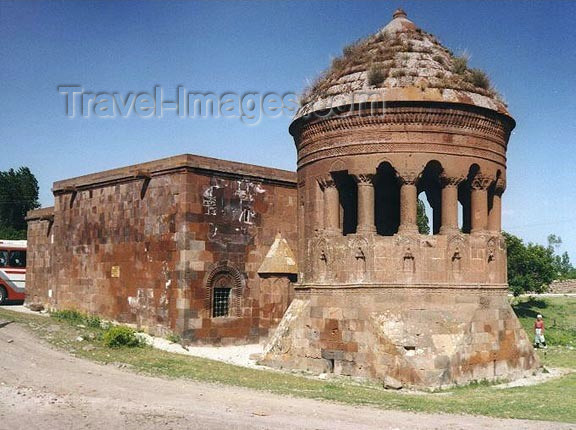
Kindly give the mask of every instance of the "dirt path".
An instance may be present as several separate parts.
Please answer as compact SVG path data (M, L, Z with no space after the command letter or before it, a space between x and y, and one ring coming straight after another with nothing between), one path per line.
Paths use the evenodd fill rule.
M375 429L509 429L517 428L528 429L575 428L568 424L563 424L466 416L419 414L340 405L332 403L286 397L234 387L149 377L135 374L110 366L106 366L79 359L53 349L17 324L11 324L0 328L0 430L27 429L96 429L100 430L127 429L141 430L172 429L342 429L352 430Z

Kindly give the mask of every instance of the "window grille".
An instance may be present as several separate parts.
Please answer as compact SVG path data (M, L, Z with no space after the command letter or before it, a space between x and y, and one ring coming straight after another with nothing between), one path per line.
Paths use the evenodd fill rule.
M231 288L223 288L213 288L213 317L224 317L229 315L229 309Z

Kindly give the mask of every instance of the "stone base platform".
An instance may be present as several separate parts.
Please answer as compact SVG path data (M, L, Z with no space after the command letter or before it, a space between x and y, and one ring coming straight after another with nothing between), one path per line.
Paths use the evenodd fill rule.
M505 285L483 286L383 286L365 285L334 286L299 286L296 296L266 348L261 363L274 367L305 370L315 373L331 373L365 378L369 380L392 381L398 385L417 388L437 388L479 380L514 379L533 373L540 365L530 341L509 304Z

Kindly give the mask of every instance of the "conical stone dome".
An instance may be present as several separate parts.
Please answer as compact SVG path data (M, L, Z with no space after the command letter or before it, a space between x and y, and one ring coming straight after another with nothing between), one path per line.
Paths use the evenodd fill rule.
M493 110L508 115L506 106L491 85L485 73L480 70L469 68L465 57L456 56L439 42L436 37L422 30L409 20L404 10L398 9L389 23L375 34L344 48L343 55L333 60L331 67L318 78L303 95L301 108L297 114L296 119L313 112L354 103L366 94L370 94L370 101L433 101L469 104Z

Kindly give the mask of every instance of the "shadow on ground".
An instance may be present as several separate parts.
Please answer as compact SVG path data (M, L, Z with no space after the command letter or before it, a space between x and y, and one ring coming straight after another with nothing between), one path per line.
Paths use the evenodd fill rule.
M512 305L514 311L518 317L529 318L535 318L539 314L541 309L545 309L547 307L547 303L543 300L532 297L529 297L528 299Z

